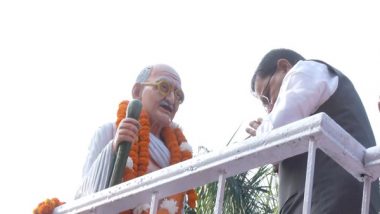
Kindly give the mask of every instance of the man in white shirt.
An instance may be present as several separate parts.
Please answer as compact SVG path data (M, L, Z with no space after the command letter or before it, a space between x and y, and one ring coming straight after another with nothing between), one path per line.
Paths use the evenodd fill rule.
M316 60L307 60L295 51L287 49L274 49L267 53L260 62L252 79L251 84L252 90L261 101L268 113L265 118L252 121L246 131L253 136L262 134L292 122L320 112L325 112L364 146L367 148L377 145L366 113L362 103L354 87L349 79L339 71L326 63ZM361 205L363 184L354 178L324 153L318 150L316 156L315 173L313 186L312 207L312 214L355 214L360 213ZM292 214L302 213L303 198L306 169L307 154L303 154L284 160L278 164L280 185L279 198L280 213ZM379 181L372 183L370 214L377 214L380 206Z

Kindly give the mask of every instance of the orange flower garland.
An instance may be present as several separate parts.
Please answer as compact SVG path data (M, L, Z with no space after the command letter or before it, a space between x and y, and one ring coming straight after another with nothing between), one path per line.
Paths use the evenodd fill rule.
M60 202L57 198L53 198L51 199L47 199L39 204L33 211L33 214L49 214L53 213L54 209L55 208L63 204L64 204L64 202Z
M136 177L141 176L147 173L150 158L149 149L149 145L150 141L149 136L150 130L150 126L148 114L142 110L139 121L141 127L139 133L139 138L138 142L132 144L131 150L129 155L133 162L133 169L126 168L123 178L125 182L126 181ZM186 145L187 141L180 128L176 127L164 127L161 133L161 136L167 147L170 153L170 165L192 158L192 152L186 149L181 150L181 144ZM122 101L119 105L117 116L116 126L118 127L122 119L126 118L126 112L128 104L128 101ZM186 192L188 196L188 203L190 207L195 208L196 204L197 196L195 190L191 189ZM183 210L183 205L184 193L178 193L178 194L168 197L168 199L171 199L177 202L178 210ZM168 213L167 209L160 209L157 213ZM122 213L128 214L133 212L130 210Z

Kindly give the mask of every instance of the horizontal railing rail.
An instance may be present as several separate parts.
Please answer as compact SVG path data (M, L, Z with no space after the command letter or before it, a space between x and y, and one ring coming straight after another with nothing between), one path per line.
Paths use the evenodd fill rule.
M380 177L380 145L366 149L330 118L325 113L320 113L276 129L260 137L254 137L213 152L197 156L191 159L159 170L98 192L88 196L69 202L56 208L54 214L69 213L116 213L133 208L141 204L150 203L152 207L157 207L158 200L167 196L219 180L217 200L213 213L221 213L224 193L224 183L226 178L265 165L281 161L287 158L308 152L308 160L303 213L310 213L312 183L314 172L314 162L316 149L320 149L333 159L358 180L364 183L362 213L368 213L370 183ZM155 213L153 208L150 213Z

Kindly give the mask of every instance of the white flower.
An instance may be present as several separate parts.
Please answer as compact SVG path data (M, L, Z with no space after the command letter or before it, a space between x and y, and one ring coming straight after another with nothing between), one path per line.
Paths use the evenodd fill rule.
M186 142L182 142L180 146L180 151L184 152L182 151L188 151L192 153L192 148L190 144L189 143L185 141Z
M141 205L140 205L133 210L133 214L140 214L144 212L145 210L147 213L150 208L150 205L148 204L143 204Z
M170 214L175 214L178 210L178 206L176 205L176 201L172 200L173 199L167 200L169 199L164 199L160 206L160 208L167 209L169 213Z
M127 162L126 163L126 167L129 169L133 169L133 162L132 158L128 156Z
M179 124L178 124L174 122L173 121L170 125L171 128L175 129L176 128L180 128Z

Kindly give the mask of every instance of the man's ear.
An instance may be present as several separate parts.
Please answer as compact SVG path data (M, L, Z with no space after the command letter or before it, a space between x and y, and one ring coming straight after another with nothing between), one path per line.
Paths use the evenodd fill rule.
M137 99L141 100L142 95L143 87L140 83L135 83L132 89L132 95L133 99Z
M279 59L277 62L277 68L281 71L285 72L286 74L292 67L292 66L288 60L286 59Z

